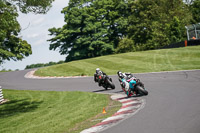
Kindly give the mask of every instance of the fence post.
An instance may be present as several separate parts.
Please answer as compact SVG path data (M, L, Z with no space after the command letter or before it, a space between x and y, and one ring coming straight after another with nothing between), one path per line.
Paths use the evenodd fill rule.
M0 102L1 104L4 100L3 97L3 93L0 85Z
M185 47L187 47L187 40L185 40Z

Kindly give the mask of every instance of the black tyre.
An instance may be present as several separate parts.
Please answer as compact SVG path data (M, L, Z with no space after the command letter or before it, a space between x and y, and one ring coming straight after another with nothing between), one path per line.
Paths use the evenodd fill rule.
M97 78L97 74L94 74L94 81L97 82L98 82Z
M148 95L148 91L144 89L144 88L139 85L137 85L136 88L140 94L144 95Z
M108 85L112 88L110 89L115 89L115 85L111 82L109 78L107 78L107 81Z

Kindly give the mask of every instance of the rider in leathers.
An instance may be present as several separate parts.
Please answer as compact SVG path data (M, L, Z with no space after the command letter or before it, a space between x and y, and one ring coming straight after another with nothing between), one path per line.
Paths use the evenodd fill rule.
M133 84L136 84L136 81L134 80L130 80L133 79L137 79L132 75L134 74L128 73L123 73L120 71L117 72L117 73L119 77L119 81L120 79L122 83L122 87L126 89L125 90L128 97L130 93L130 92L133 87Z
M94 81L97 82L98 82L99 86L102 86L103 80L104 82L104 77L105 73L98 68L97 67L96 72L94 75ZM99 78L100 75L102 78Z

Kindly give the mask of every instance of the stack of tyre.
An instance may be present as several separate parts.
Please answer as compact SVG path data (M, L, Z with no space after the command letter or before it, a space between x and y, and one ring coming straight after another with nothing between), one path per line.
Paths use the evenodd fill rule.
M1 104L4 100L3 97L3 93L0 85L0 102Z

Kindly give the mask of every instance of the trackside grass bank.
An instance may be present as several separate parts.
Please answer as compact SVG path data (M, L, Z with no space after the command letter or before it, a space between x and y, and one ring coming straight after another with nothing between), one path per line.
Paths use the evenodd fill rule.
M99 67L105 72L110 75L114 75L119 70L127 72L139 73L148 72L172 71L179 70L183 70L200 69L200 46L190 46L192 47L187 47L171 49L166 49L156 50L137 52L132 52L128 53L111 55L107 56L103 56L95 58L87 59L66 63L59 65L52 66L40 69L36 71L35 75L42 76L76 76L85 75L92 76L94 73L96 68Z
M0 132L3 133L62 133L64 132L77 133L81 131L86 128L88 128L101 121L97 119L102 119L112 115L120 108L120 104L115 101L111 101L109 95L105 95L92 93L80 92L65 92L43 91L38 91L16 90L11 90L3 89L4 98L10 100L0 106ZM103 107L107 107L107 114L102 114ZM108 107L115 105L112 109Z

